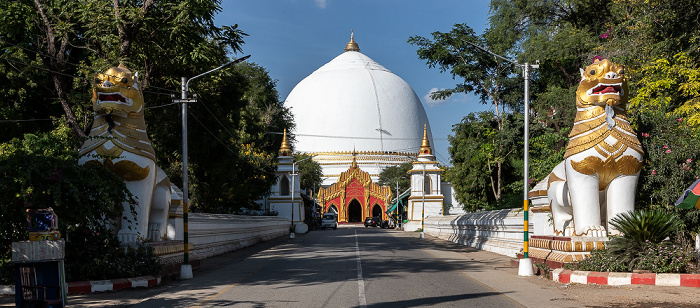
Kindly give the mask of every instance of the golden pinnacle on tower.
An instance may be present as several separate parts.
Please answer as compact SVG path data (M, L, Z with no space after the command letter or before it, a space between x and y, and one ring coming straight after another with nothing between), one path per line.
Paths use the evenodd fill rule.
M359 52L360 50L359 46L354 40L354 32L355 31L351 30L351 38L350 42L347 43L345 48L344 50L345 52L350 51L354 51Z
M279 156L291 156L292 152L292 150L288 142L286 129L284 129L283 138L281 146L279 152L278 151Z
M419 153L422 154L432 154L432 151L430 146L429 141L427 137L427 124L424 124L423 140L422 141L421 147Z
M357 152L354 147L353 150L353 154L352 152L353 158L353 160L351 164L351 168L358 168L358 166L356 160Z

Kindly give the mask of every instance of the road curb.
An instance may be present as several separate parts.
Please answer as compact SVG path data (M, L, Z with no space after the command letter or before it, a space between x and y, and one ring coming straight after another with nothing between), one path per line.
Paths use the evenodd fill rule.
M700 274L667 274L645 273L630 273L608 272L573 271L560 268L552 271L552 279L557 282L564 283L596 284L601 285L612 285L616 286L627 285L647 285L670 286L696 287L700 288Z
M105 292L133 288L153 287L161 284L161 277L149 276L142 276L140 277L122 279L100 280L91 281L71 282L67 283L67 290L68 294Z

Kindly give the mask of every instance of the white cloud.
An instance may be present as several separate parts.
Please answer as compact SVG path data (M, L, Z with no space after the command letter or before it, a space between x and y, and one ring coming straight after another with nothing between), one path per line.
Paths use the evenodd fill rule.
M327 4L327 0L314 0L314 1L319 8L324 9L326 8Z
M456 93L450 96L450 101L461 103L467 103L468 101L468 96L464 93Z
M431 96L434 92L438 91L438 88L431 88L426 95L424 95L423 99L427 105L438 105L443 103L447 101L445 100L438 99L438 100L432 98Z
M469 98L466 94L462 93L455 93L445 99L432 99L431 96L434 92L441 90L445 90L444 88L440 89L434 87L429 90L428 93L423 96L423 100L427 105L431 106L435 106L450 102L461 103L467 103Z

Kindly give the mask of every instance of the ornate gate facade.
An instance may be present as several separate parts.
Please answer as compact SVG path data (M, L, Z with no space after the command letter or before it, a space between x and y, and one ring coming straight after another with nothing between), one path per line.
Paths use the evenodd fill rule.
M323 206L324 212L328 212L333 205L338 209L338 222L348 222L350 217L348 217L348 205L355 199L361 206L362 209L361 222L367 217L372 217L372 210L375 205L381 207L382 211L380 219L385 219L387 207L386 207L392 198L391 189L385 186L381 186L372 182L369 174L358 167L355 157L349 169L340 175L337 182L333 184L328 188L321 188L318 193L318 200Z

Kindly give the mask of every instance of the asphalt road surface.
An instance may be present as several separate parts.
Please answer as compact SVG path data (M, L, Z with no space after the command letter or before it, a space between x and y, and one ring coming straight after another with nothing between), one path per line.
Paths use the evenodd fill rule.
M521 277L517 275L517 269L510 267L510 258L430 237L419 239L417 233L365 227L361 225L343 225L336 230L320 230L298 235L295 239L282 237L247 248L203 260L190 280L166 282L157 287L90 294L68 295L68 307L525 307L631 307L638 308L661 307L697 307L700 297L697 288L646 286L604 286L569 284L561 284L539 277ZM0 296L0 307L14 307L13 298Z
M174 289L148 299L132 307L222 307L226 306L247 307L414 307L421 306L444 307L523 307L510 298L454 269L451 265L440 260L424 249L416 233L409 233L410 237L399 236L402 232L370 227L344 226L335 230L330 229L312 232L238 261L223 265L219 269L199 276Z

